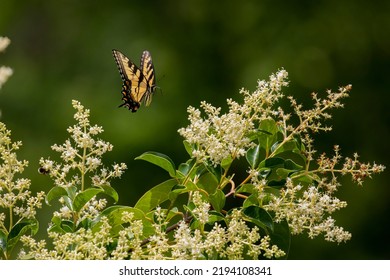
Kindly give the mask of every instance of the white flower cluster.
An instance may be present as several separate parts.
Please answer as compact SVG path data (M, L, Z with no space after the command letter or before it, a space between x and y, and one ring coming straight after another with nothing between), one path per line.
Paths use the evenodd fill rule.
M270 75L270 81L258 81L257 88L253 94L243 88L240 92L244 95L244 104L240 104L230 99L226 100L230 111L221 115L221 108L217 108L205 102L201 102L201 107L207 116L203 117L201 111L191 106L187 110L189 114L188 119L191 123L185 128L178 129L179 134L185 138L189 143L195 146L192 156L199 161L210 160L214 165L218 165L225 159L230 157L234 159L244 155L248 149L253 145L249 139L249 135L255 127L255 122L268 117L268 116L277 114L277 111L273 111L269 108L283 96L281 92L282 88L288 85L287 79L288 74L285 70L281 70L274 75Z
M8 79L13 73L13 70L9 67L4 66L0 66L0 90L2 86ZM0 52L3 52L7 47L10 43L10 39L9 38L0 36Z
M80 186L80 191L84 190L87 186L85 182L87 174L92 173L90 177L92 186L96 186L109 185L110 178L120 177L127 167L124 163L113 165L112 170L107 169L103 166L102 157L106 152L111 151L113 147L111 144L100 139L96 139L97 135L103 132L103 128L97 125L91 126L89 120L90 111L80 104L80 102L73 100L72 105L77 111L74 116L77 124L66 129L70 134L71 138L66 140L64 144L60 145L56 144L52 146L53 150L61 153L62 164L49 159L40 159L41 172L47 174L55 180L55 185L63 187Z
M250 228L242 218L242 213L236 209L227 218L228 224L224 227L216 223L210 231L198 230L200 229L192 230L189 224L184 221L180 221L174 233L173 240L168 237L165 224L155 223L155 234L149 238L146 250L140 250L141 246L135 246L131 256L132 259L180 259L184 260L193 259L243 259L250 258L257 259L261 256L268 258L278 258L284 256L285 252L281 250L275 245L271 246L269 236L260 237L257 226ZM209 209L210 206L205 206L199 194L194 195L197 206L192 212L199 213L204 213L204 209ZM159 218L161 222L165 216L159 207L155 213Z
M351 237L350 233L335 225L335 220L329 215L337 210L346 207L347 203L338 199L337 197L333 197L330 192L320 192L318 188L314 186L310 186L305 190L301 184L294 184L292 180L288 179L286 183L286 188L281 190L279 196L272 195L269 204L263 206L266 210L275 212L275 221L278 222L286 219L289 225L292 234L299 234L307 230L310 239L324 233L326 241L339 242L337 243L348 241Z
M76 232L72 232L61 234L54 232L49 232L49 236L53 241L53 245L54 249L51 250L47 249L47 243L43 240L38 242L28 236L23 236L21 239L25 247L29 248L29 252L22 250L19 256L20 259L27 259L32 258L38 260L100 260L107 259L108 254L107 249L108 245L113 242L110 233L111 226L110 226L106 217L102 217L100 229L95 232L90 229L81 228Z
M18 160L16 152L22 144L20 141L16 142L12 142L10 137L11 131L6 128L5 124L0 122L0 230L6 233L20 220L24 218L30 219L36 217L36 209L42 207L42 202L44 198L44 192L39 192L36 196L32 196L30 189L31 180L23 178L18 178L18 174L22 173L28 165L28 161L24 160ZM10 223L7 227L5 223Z

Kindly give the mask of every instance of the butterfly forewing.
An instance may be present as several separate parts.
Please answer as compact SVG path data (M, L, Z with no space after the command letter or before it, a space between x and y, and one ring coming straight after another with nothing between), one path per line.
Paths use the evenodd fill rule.
M134 112L140 107L140 102L144 100L145 104L149 106L151 99L151 95L155 88L155 84L154 69L150 53L148 51L144 51L141 60L140 69L124 55L120 52L116 50L113 50L113 54L123 81L122 93L123 95L122 100L125 102L120 106L126 106Z

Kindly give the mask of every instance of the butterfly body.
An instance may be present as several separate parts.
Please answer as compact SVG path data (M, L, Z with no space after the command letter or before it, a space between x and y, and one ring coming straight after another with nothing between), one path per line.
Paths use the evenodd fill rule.
M142 101L147 107L152 99L152 95L156 89L155 78L155 72L150 53L148 51L144 51L141 57L140 67L139 68L128 58L118 50L113 50L113 55L120 73L123 82L122 89L122 101L125 102L118 107L124 106L133 112L136 112L139 108Z

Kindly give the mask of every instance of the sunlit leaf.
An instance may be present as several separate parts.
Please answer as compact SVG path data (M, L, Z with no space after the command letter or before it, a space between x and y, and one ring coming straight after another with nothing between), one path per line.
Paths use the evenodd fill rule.
M160 167L168 172L171 177L175 177L176 173L176 170L174 162L166 155L156 152L146 152L141 155L135 158L137 160L144 160L154 164Z
M169 193L168 197L171 202L175 201L177 197L181 194L185 193L189 191L186 187L187 186L181 185L175 185L171 190Z
M243 207L246 208L251 206L255 206L259 205L259 201L258 196L257 194L251 194L250 196L245 199L243 203Z
M116 190L109 185L103 185L99 187L103 189L103 193L114 199L115 203L118 202L119 196Z
M215 192L217 188L219 181L218 183L217 179L213 173L207 172L200 177L197 186L202 189L203 189L208 193L210 194Z
M190 143L186 140L183 141L183 142L185 149L191 158L193 155L192 153L194 148L193 146L194 145Z
M99 188L89 188L77 194L73 202L74 211L79 212L92 198L98 194L103 192L103 190Z
M225 158L221 161L221 167L225 170L230 167L233 161L233 159L230 155L229 157Z
M257 133L257 137L259 142L260 147L264 149L267 153L270 151L271 147L277 139L276 132L277 134L278 128L278 127L273 119L266 119L262 121L261 122Z
M175 179L170 179L154 187L146 192L138 201L134 207L141 210L146 213L147 212L156 207L165 201L169 199L169 193L173 187L178 183Z
M251 194L257 191L257 188L252 184L245 184L241 186L237 189L236 188L236 193L247 193Z
M220 182L222 173L222 169L220 165L217 165L215 168L213 165L209 164L205 164L206 169L212 174L213 174L217 181L218 182Z
M67 196L68 194L66 190L62 187L57 186L55 187L54 187L46 194L45 201L47 205L50 205L50 202L54 199L58 199L62 197L63 196Z
M283 168L279 168L276 170L276 174L280 177L284 179L286 179L290 174L295 172L295 170L291 170Z
M302 170L303 168L304 167L296 163L292 160L290 159L286 159L284 163L284 167L287 169L298 171L298 170Z
M101 212L97 218L92 221L92 230L95 232L100 230L101 224L101 217L107 217L112 228L111 232L114 234L118 234L119 230L123 230L123 224L125 223L122 218L124 212L133 213L133 220L142 220L144 238L148 236L154 232L154 230L150 220L146 218L145 213L141 210L133 207L117 205L115 205L107 208Z
M225 199L226 201L225 195L221 190L217 189L215 193L209 195L210 202L213 207L214 210L218 212L219 212L222 210L225 205Z
M212 225L214 225L215 222L218 222L224 220L225 217L220 212L214 211L209 211L209 218L208 223Z

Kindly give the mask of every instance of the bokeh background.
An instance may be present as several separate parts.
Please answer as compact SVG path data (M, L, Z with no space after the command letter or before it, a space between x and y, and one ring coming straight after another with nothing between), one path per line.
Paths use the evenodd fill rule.
M1 0L0 5L0 36L7 36L13 41L4 54L0 54L0 64L12 67L15 73L0 91L1 120L12 132L12 139L24 142L18 157L30 161L29 167L23 175L32 179L33 190L49 190L52 185L50 179L37 173L39 157L58 159L58 155L51 151L50 146L55 143L62 143L67 137L66 128L74 123L71 100L76 99L92 111L92 122L104 126L105 132L100 136L114 145L114 151L106 155L105 163L124 162L130 167L122 178L113 182L121 197L121 204L133 205L146 190L168 178L164 172L153 165L133 159L146 151L157 151L168 155L178 164L188 158L176 129L187 125L186 107L190 105L198 106L202 99L226 109L225 100L230 97L239 99L238 90L242 87L254 90L257 79L265 79L282 66L288 71L291 83L285 92L308 104L310 93L314 91L324 94L326 89L337 89L340 85L353 84L352 96L345 101L345 109L334 111L333 132L317 136L317 150L329 152L335 143L341 146L343 155L349 156L358 150L362 161L375 161L389 166L389 127L390 1L355 1L351 0L303 1L172 1L88 1L66 0L49 1L37 0L25 1ZM390 259L389 223L390 179L387 171L366 182L363 188L352 184L349 179L345 179L338 195L350 205L335 215L338 223L353 234L351 242L338 245L326 242L321 237L310 241L305 235L293 237L289 259ZM119 49L138 65L141 52L146 49L152 53L157 75L158 90L150 107L143 107L135 114L117 106L121 103L121 80L111 53L112 48ZM46 206L39 213L42 219L40 233L43 239L49 218L44 213L53 210Z

